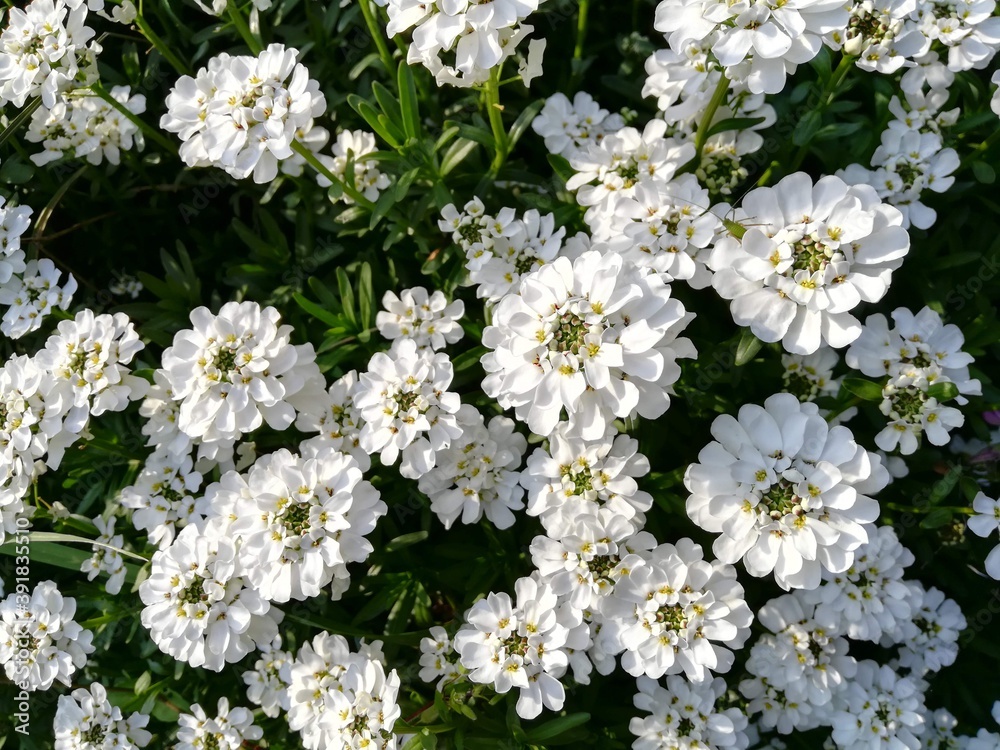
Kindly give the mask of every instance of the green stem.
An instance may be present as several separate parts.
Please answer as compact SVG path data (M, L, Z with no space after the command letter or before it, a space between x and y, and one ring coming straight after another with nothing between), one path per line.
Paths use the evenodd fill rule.
M924 506L920 506L904 505L890 502L886 504L890 509L901 512L912 513L928 513L939 508L943 508L960 514L971 515L976 515L975 509L970 507L946 506L934 506L930 505Z
M234 0L229 0L227 4L227 13L234 26L248 47L254 55L259 55L263 48L262 41L253 35L247 23Z
M974 161L980 157L985 153L1000 140L1000 129L997 129L984 140L980 143L969 153L962 159L956 173L966 168Z
M359 0L359 4L371 37L373 39L378 50L379 56L388 74L392 75L394 69L393 60L381 27L376 18L369 0Z
M820 95L820 99L815 111L821 115L834 100L841 85L855 64L856 56L844 55L828 80L826 85ZM798 170L808 153L811 140L799 146L787 173L792 173Z
M573 59L578 61L582 59L584 46L588 25L588 17L590 0L579 0L579 7L577 23L576 36Z
M174 155L178 155L178 146L161 134L158 130L141 119L129 110L121 103L112 97L110 93L99 83L95 83L90 86L90 90L134 124L147 136L168 151Z
M344 193L353 199L355 203L372 212L376 205L369 200L352 185L348 184L330 170L318 159L314 153L301 143L294 140L291 145L293 150L302 156L308 164L334 184L338 185Z
M144 18L140 9L136 19L135 24L143 35L174 69L178 73L182 75L188 75L189 71L188 67L152 29Z
M712 122L718 109L727 98L730 82L723 72L718 82L707 107L698 125L695 138L695 156L693 160L696 169L700 163L703 150L708 138L708 134L711 129Z
M42 101L40 96L36 96L30 100L14 118L9 123L0 135L0 145L7 140L23 125L30 119L32 115L41 105Z
M489 172L490 178L495 178L506 160L508 153L507 134L504 128L502 118L502 108L500 104L499 91L500 65L491 70L490 77L484 90L484 97L495 145L495 154Z

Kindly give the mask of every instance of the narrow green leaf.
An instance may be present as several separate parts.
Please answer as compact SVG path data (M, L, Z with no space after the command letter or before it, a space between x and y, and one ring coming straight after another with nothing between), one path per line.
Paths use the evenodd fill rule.
M313 317L331 326L337 326L341 325L341 320L338 316L305 297L300 293L297 292L293 294L293 298L298 305L306 312Z
M382 111L397 127L402 128L404 127L399 100L380 82L376 81L372 85L373 93L378 104Z
M752 332L748 327L742 331L737 347L735 362L736 366L743 366L752 360L760 350L763 344Z
M413 74L408 63L404 59L400 63L397 73L397 81L399 92L404 132L408 138L418 138L421 130L418 102Z
M730 131L739 131L748 129L756 125L764 122L765 118L761 117L751 117L749 118L727 118L719 121L712 125L708 132L707 137L710 137L719 133Z
M394 552L407 547L411 546L427 539L429 535L429 531L417 531L396 537L384 545L383 551L388 552Z
M528 741L534 743L544 742L555 738L569 730L586 723L590 718L590 714L581 712L567 715L549 721L528 733Z
M547 158L549 163L552 167L557 176L565 182L575 175L576 173L566 158L556 154L549 154Z
M541 110L544 105L544 100L538 100L528 105L519 115L511 127L508 136L508 149L512 150L516 144L525 133L536 116Z
M358 323L357 316L355 311L354 294L351 284L346 272L342 267L337 267L336 272L342 307L344 312L351 324L357 327Z
M844 389L853 395L865 401L879 402L883 398L882 393L883 389L880 384L861 378L845 378L842 384Z
M362 116L372 129L387 143L395 149L399 148L400 142L393 133L379 118L379 112L366 100L355 94L351 94L347 98L349 104L358 114Z
M920 523L920 527L926 529L931 529L938 528L945 525L951 521L953 511L949 508L935 508L922 519Z
M375 307L371 266L365 261L361 266L359 277L358 294L358 301L360 321L360 328L364 330L370 328L373 320Z
M144 562L149 562L146 558L142 556L115 546L83 537L56 532L49 532L35 531L28 534L29 539L33 542L40 542L63 543L91 545L116 552L123 556L129 557Z
M439 173L443 177L449 173L456 167L475 149L477 142L474 140L466 138L459 138L450 146L443 156Z

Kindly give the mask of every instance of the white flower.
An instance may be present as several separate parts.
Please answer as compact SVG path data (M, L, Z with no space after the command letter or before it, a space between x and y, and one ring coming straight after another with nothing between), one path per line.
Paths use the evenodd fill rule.
M113 282L108 284L108 289L112 294L120 296L126 296L132 299L136 299L144 288L142 283L138 279L128 273L119 275Z
M971 531L978 536L988 538L992 536L994 532L1000 530L1000 501L989 498L983 492L979 492L974 499L973 506L975 513L968 521L968 526ZM993 579L1000 580L1000 542L989 554L984 562L986 571Z
M609 133L598 143L591 143L570 155L570 164L577 173L566 182L567 189L577 192L577 203L588 208L584 218L597 239L608 240L617 234L629 217L620 216L619 205L622 201L632 198L638 185L654 183L667 184L679 168L696 156L693 143L682 143L666 137L667 125L663 120L654 119L647 124L641 133L633 127L624 127L614 133Z
M395 700L401 683L394 670L386 675L378 657L381 644L376 642L359 653L352 653L344 637L323 632L304 644L292 662L283 668L282 677L289 685L290 709L287 716L290 727L301 734L303 746L309 750L331 747L366 748L373 750L395 750L397 744L390 731L401 712Z
M294 345L290 342L293 327L279 324L281 316L274 307L261 308L256 302L226 302L215 316L206 307L199 307L189 314L194 329L182 330L175 335L172 346L163 353L163 367L173 399L181 402L177 423L182 433L207 443L231 444L243 434L256 430L265 422L274 429L282 430L293 424L296 410L309 402L322 385L312 344Z
M204 12L215 16L219 16L223 15L227 8L228 0L194 0ZM272 4L272 0L253 0L253 6L258 11L263 11L269 9Z
M346 130L339 133L332 147L333 157L319 156L320 160L338 177L373 202L377 201L381 192L389 187L391 183L389 176L380 171L376 160L363 158L377 151L374 134L362 130L352 131ZM332 183L321 173L317 175L317 183L324 187L329 187ZM345 193L340 199L344 204L353 205L354 199ZM352 175L347 175L348 164L352 164Z
M200 750L211 747L220 750L238 750L244 746L244 741L254 741L262 738L263 730L254 724L254 718L251 711L242 707L230 709L228 699L223 697L218 700L216 716L210 718L200 704L195 703L190 706L191 713L182 713L178 718L177 742L173 750Z
M280 162L293 156L291 145L300 132L307 133L312 127L312 121L326 111L326 102L317 82L309 78L308 70L297 61L298 51L279 44L271 44L256 57L220 55L211 59L206 67L199 70L195 78L184 76L178 80L166 99L167 113L161 118L160 127L177 134L184 143L179 153L187 166L218 166L237 180L252 175L255 183L268 183L277 176Z
M106 690L102 684L95 682L87 688L77 688L69 695L59 695L53 727L56 750L99 750L105 748L114 748L122 750L132 750L143 747L149 743L153 736L143 728L148 724L149 716L138 712L132 713L125 719L119 706L113 706L108 699Z
M720 708L716 705L726 692L725 682L721 677L702 683L692 683L676 675L667 676L666 688L648 677L640 676L637 681L639 691L634 698L635 707L652 715L632 718L629 725L630 732L638 737L632 744L633 750L696 750L700 748L745 750L751 741L745 730L748 724L747 717L737 708Z
M7 199L0 197L0 284L6 284L16 274L20 274L26 270L25 255L21 247L21 237L28 229L30 225L32 210L29 206L15 206L5 205Z
M745 81L752 93L778 94L785 85L786 74L794 72L798 64L808 62L820 51L822 35L847 25L846 9L840 0L798 0L793 3L775 2L771 0L742 0L732 3L715 0L664 0L657 5L655 28L665 34L674 52L681 52L686 44L699 41L712 34L716 34L711 50L731 80Z
M462 405L455 416L463 434L453 440L451 447L437 453L437 466L419 479L419 489L431 499L431 507L447 530L460 518L463 524L478 523L484 514L498 529L510 528L516 520L513 511L523 509L523 489L518 483L520 476L518 470L527 446L526 438L514 430L515 422L503 416L493 417L487 426L481 413L471 405Z
M93 633L82 628L74 619L76 611L76 599L62 596L53 580L37 583L26 603L22 594L10 593L0 604L0 661L8 679L30 691L47 690L57 681L67 686L71 685L73 673L85 666L88 654L93 653Z
M99 535L93 548L94 555L83 563L81 570L88 573L88 580L93 581L101 572L109 574L109 579L105 584L106 592L113 595L119 593L127 572L123 558L117 550L124 548L123 535L114 535L114 528L116 519L113 515L106 521L100 517L94 518L93 521L98 530Z
M708 191L700 187L694 175L682 175L668 183L637 184L632 198L618 202L618 215L627 218L619 235L609 240L608 247L639 267L648 267L662 274L667 281L686 280L695 288L703 288L711 282L710 273L705 265L706 252L700 255L715 239L722 226L719 218L707 210L710 200Z
M997 114L1000 118L1000 69L994 72L990 82L998 87L993 93L991 100L991 108L995 114Z
M911 376L918 372L931 382L954 382L962 396L956 399L959 404L967 404L964 395L982 395L981 383L969 376L969 365L974 362L974 356L963 351L964 335L957 325L944 323L939 313L926 306L915 314L906 308L898 308L891 313L894 324L891 329L884 315L878 313L867 318L860 336L845 353L845 361L851 367L870 377L888 377Z
M361 447L369 453L379 452L383 465L392 465L402 456L400 472L406 478L419 478L436 466L437 453L449 447L463 433L455 416L460 406L459 395L447 391L453 377L452 364L446 355L419 348L412 339L399 339L389 353L377 353L371 358L367 372L361 374L352 396L364 422L360 435Z
M195 512L195 498L202 486L202 474L194 470L192 459L189 455L177 455L161 448L156 450L147 459L134 484L122 489L119 499L122 505L133 510L132 522L136 529L146 531L150 542L164 549L170 545L178 530L199 517Z
M11 338L15 339L39 328L45 316L55 309L67 310L77 287L77 282L71 273L61 287L59 283L61 274L49 258L28 261L23 271L23 276L14 275L7 282L0 285L0 304L9 306L3 315L0 331Z
M420 668L419 677L425 682L437 682L435 689L440 691L444 685L464 674L465 670L458 661L459 655L454 649L451 638L443 627L434 626L429 629L429 637L422 638L420 642L421 655L419 661Z
M544 139L545 146L551 153L558 154L568 159L578 149L584 149L590 145L599 143L606 134L615 132L624 127L624 121L620 115L610 113L599 105L590 94L580 90L574 96L572 101L563 93L557 93L547 98L541 111L532 122L532 129Z
M687 514L701 527L719 535L712 549L723 562L734 563L742 557L748 572L759 578L773 572L780 587L813 589L820 584L820 571L843 572L851 566L857 550L869 539L869 526L879 515L879 504L866 494L884 488L889 477L878 456L857 445L848 427L829 426L814 403L800 403L793 394L781 393L767 398L763 407L749 404L742 407L737 418L724 414L713 422L712 433L716 440L700 451L699 462L688 467L684 484L692 494L687 498Z
M141 399L148 389L148 382L133 375L127 366L144 347L127 316L123 313L95 315L92 310L86 309L77 314L75 319L59 321L56 333L48 338L44 349L36 355L37 364L54 378L74 409L89 409L90 415L99 416L106 411L121 411L133 400Z
M711 283L723 298L732 300L731 309L735 323L748 327L761 341L782 343L787 352L811 355L824 343L839 349L856 340L862 328L851 312L859 303L880 301L888 289L892 271L900 265L910 246L899 210L881 202L873 189L861 185L849 186L838 177L822 177L814 186L809 175L799 172L783 178L774 188L757 188L746 195L742 204L749 225L740 239L730 235L719 241L707 261L715 272Z
M848 642L835 631L831 632L816 620L814 605L809 604L800 591L773 599L760 609L758 619L770 632L761 636L751 649L746 666L752 678L739 684L741 692L751 700L750 712L764 711L764 703L772 697L766 693L773 690L784 708L804 703L811 709L808 713L817 716L839 691L854 677L857 666L855 659L848 655ZM771 710L771 715L765 710L766 726L776 726L781 733L789 733L789 724ZM795 729L808 729L807 725Z
M700 546L685 538L675 544L661 544L645 556L648 560L619 578L610 597L605 600L603 609L605 620L599 637L609 653L625 652L621 658L622 667L633 676L645 675L652 678L682 673L693 682L704 682L714 673L727 673L734 663L733 649L741 648L749 636L753 615L743 598L743 589L736 579L736 571L732 566L704 560Z
M398 297L393 291L387 291L381 300L385 310L376 314L376 325L381 335L390 341L405 337L413 339L419 348L428 348L435 351L460 340L464 333L459 321L464 315L464 304L460 299L449 305L442 291L436 291L430 294L422 287L402 290Z
M835 697L835 712L832 717L832 735L837 747L846 750L916 750L921 747L920 735L924 732L924 715L923 697L911 679L899 676L888 666L878 666L874 661L859 662L856 676Z
M70 425L65 424L63 417L68 408L65 397L55 380L47 376L34 359L24 355L13 355L0 370L0 483L18 499L24 495L35 472L35 461L44 458L53 443L62 444L72 441L82 427L86 417L82 415ZM49 463L59 464L49 456Z
M544 707L554 711L561 711L565 697L564 687L558 680L566 671L568 658L565 647L569 631L557 618L557 597L549 586L532 578L521 578L515 583L516 598L513 602L507 593L492 593L476 602L466 614L466 623L454 637L454 647L460 653L462 666L469 670L468 679L475 683L492 685L498 693L505 693L516 687L521 691L516 705L518 716L527 719L537 718Z
M625 435L616 435L612 429L598 440L588 441L566 435L565 425L559 425L549 439L547 448L537 448L529 458L520 479L528 494L528 515L539 516L548 534L557 540L569 531L578 517L596 514L604 507L629 522L635 532L645 525L645 513L653 506L653 498L649 493L639 490L636 480L649 473L649 460L638 451L638 441Z
M849 8L849 19L845 28L836 29L827 35L826 44L834 49L843 49L845 53L855 57L855 64L863 70L893 73L907 65L913 65L913 59L926 53L931 43L908 17L917 9L917 0L856 0Z
M253 650L257 644L270 643L277 634L277 625L284 616L245 583L237 564L235 544L230 539L190 524L182 530L169 547L154 554L149 577L140 584L139 593L145 607L141 613L141 622L159 648L179 661L218 672L228 663L237 662Z
M485 329L482 342L490 350L481 360L488 375L483 384L484 392L515 412L537 435L550 436L565 410L573 430L589 440L602 437L613 419L639 415L652 419L660 416L669 408L671 387L681 374L677 359L696 355L691 341L677 336L693 317L678 300L670 299L670 289L651 269L640 269L614 253L603 255L592 250L572 261L560 257L523 279L519 291L503 298L494 311L493 324Z
M542 75L543 71L542 67L544 54L546 43L546 39L533 39L529 41L527 54L521 60L519 64L518 73L526 87L530 87L531 81Z
M936 588L925 589L919 581L907 581L906 585L910 588L912 618L909 622L903 623L898 633L883 637L882 645L891 645L890 640L900 643L899 665L910 670L915 677L921 677L927 672L936 672L954 663L957 656L959 634L965 629L967 622L958 604Z
M120 164L120 151L142 150L144 142L142 133L134 123L101 98L85 89L60 96L54 106L38 108L31 120L25 137L28 141L43 144L44 151L31 155L31 161L40 166L66 157L85 158L91 165L99 165L105 160L114 165ZM130 97L130 87L116 86L109 90L110 96L135 115L143 113L146 107L145 97L140 94Z
M370 456L360 445L360 433L364 422L352 396L358 378L356 370L351 370L332 384L327 391L312 398L301 407L295 425L296 429L306 433L319 432L317 436L309 439L302 444L303 451L318 449L325 446L349 455L356 460L360 469L364 472L370 468Z
M835 350L822 345L816 352L808 355L794 354L783 354L781 360L784 370L783 374L784 390L797 396L801 402L813 401L822 396L837 396L842 378L834 378L833 371L840 360Z
M495 217L486 215L479 199L472 199L460 213L452 203L445 207L437 226L444 232L451 232L453 241L466 253L466 268L469 272L469 282L478 286L477 296L493 303L519 287L520 280L526 275L552 260L559 254L566 231L564 227L555 228L555 214L542 215L534 209L526 211L521 218L516 218L513 209L505 208Z
M45 107L55 107L57 94L70 88L85 86L97 78L96 55L101 49L97 42L90 42L96 33L86 25L88 9L85 5L76 5L58 0L32 0L22 8L16 6L9 8L6 27L0 36L0 102L21 108L29 97L41 96Z
M168 380L166 371L158 369L153 372L154 381L140 407L139 414L147 420L142 426L142 434L148 437L146 445L179 456L190 454L192 447L192 438L179 430L178 419L181 404L174 400L174 396Z
M817 604L815 619L832 632L846 634L849 638L877 642L886 634L898 641L899 626L913 618L913 608L909 589L902 579L903 569L914 562L914 555L901 544L892 527L880 526L865 545L855 553L853 565L841 573L823 572L824 583L818 588L806 593L806 601Z
M601 611L602 601L613 592L615 582L645 560L632 549L646 551L656 545L650 535L644 533L635 539L635 529L628 520L604 508L596 513L578 516L564 530L558 538L547 536L536 536L528 548L541 579L550 585L554 593L575 609L591 613Z
M468 0L451 0L430 4L416 0L387 0L389 21L386 30L390 38L412 28L412 41L408 48L407 63L422 63L436 78L439 85L445 83L466 87L485 81L489 76L489 71L513 53L520 39L533 28L520 22L537 9L541 0L491 0L485 3Z
M288 690L288 683L282 674L286 674L285 665L290 664L294 657L290 652L281 650L281 637L277 636L273 643L260 645L261 657L255 662L254 669L243 673L242 677L247 686L247 699L259 706L267 717L276 718L282 710L286 712L290 709Z
M930 40L944 45L948 50L948 69L954 71L986 68L1000 47L1000 19L995 16L995 3L991 0L947 0L939 3L919 2L912 16L917 22L921 32Z
M964 425L964 417L958 409L940 404L937 399L928 395L930 381L924 371L892 378L884 387L882 392L883 400L878 408L888 419L888 425L874 438L878 447L885 451L899 450L901 454L907 455L916 451L919 446L919 438L926 434L928 441L935 445L946 445L950 439L950 430Z
M314 455L301 457L282 449L257 462L250 470L246 480L246 491L236 498L233 510L236 517L228 528L226 535L241 541L238 558L249 582L262 597L278 602L301 600L318 595L334 578L347 579L346 563L363 562L374 549L364 537L373 530L377 519L387 513L387 507L370 483L362 479L362 474L352 457L325 447ZM216 500L213 495L226 491L214 484L206 493L206 504L221 502L221 507L230 507L230 500Z

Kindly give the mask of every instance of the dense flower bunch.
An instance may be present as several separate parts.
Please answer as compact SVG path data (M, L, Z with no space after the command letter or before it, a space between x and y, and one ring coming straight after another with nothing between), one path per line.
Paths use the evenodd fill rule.
M133 122L99 97L82 92L62 97L51 108L41 107L36 111L28 128L26 139L43 145L43 151L31 156L33 163L41 165L67 157L84 158L91 164L100 165L104 159L115 165L120 164L121 152L133 149L142 150L144 142L142 133ZM129 86L118 86L110 90L109 95L134 115L144 113L146 105L145 97L141 94L130 96Z
M297 61L298 51L274 43L256 57L221 55L210 60L208 66L200 69L195 77L185 76L178 80L166 101L168 112L161 120L161 128L177 134L182 141L181 156L188 166L217 166L239 180L251 175L256 183L269 182L277 176L281 162L293 157L292 143L312 129L313 120L326 112L326 102L317 82L309 78L308 70Z
M1000 580L1000 437L996 288L1000 15L995 0L661 0L618 4L567 0L359 0L353 2L34 0L8 5L0 25L0 333L7 340L0 379L0 689L17 709L0 718L1 734L32 748L439 750L574 747L650 750L997 750L995 580Z

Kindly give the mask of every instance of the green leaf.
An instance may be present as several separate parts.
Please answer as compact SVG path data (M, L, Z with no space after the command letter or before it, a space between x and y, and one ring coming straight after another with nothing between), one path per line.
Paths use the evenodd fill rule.
M878 402L882 400L882 385L862 378L845 378L842 384L844 389L853 395L863 400L867 401Z
M792 134L792 140L793 144L800 147L808 144L819 129L821 125L821 114L815 110L809 110L798 122Z
M397 74L397 80L400 97L400 102L404 132L408 138L418 138L421 131L418 100L412 71L408 63L404 60L400 62Z
M365 120L380 137L394 149L399 149L402 134L394 133L392 128L383 124L379 117L379 112L366 100L355 94L351 94L347 98L349 104L358 114L362 116Z
M934 483L931 489L928 500L930 505L938 505L950 496L961 478L962 473L961 466L953 467L942 479Z
M293 298L298 305L308 314L332 327L341 325L342 321L337 315L325 309L319 305L311 301L300 293L297 292L293 294Z
M928 397L937 399L941 403L956 398L959 394L959 390L956 384L950 381L937 382L929 386L927 393Z
M556 154L548 154L548 160L555 173L565 182L575 175L576 173L566 158Z
M590 720L590 714L581 712L563 716L547 722L534 730L528 733L528 741L532 743L544 742L555 738L569 730L584 724Z
M344 313L352 324L357 328L358 322L355 311L354 299L354 293L349 279L346 272L342 267L337 267L336 272L341 301Z
M719 121L712 125L708 132L707 137L710 137L719 133L730 131L738 131L745 130L764 122L765 117L753 117L751 118L727 118Z
M541 110L544 105L544 100L538 100L528 105L519 115L511 127L508 136L508 149L512 150L515 145L525 133L536 116Z
M950 522L954 512L949 508L935 508L922 519L920 523L920 527L926 529L931 529L938 528L945 525Z
M371 266L365 261L361 266L359 277L358 292L358 301L360 320L360 328L363 330L370 328L373 320L375 308Z
M92 551L67 547L59 544L37 541L30 544L30 557L32 561L47 564L77 572L81 571L82 564L92 556ZM133 563L125 563L126 571L125 582L134 583L139 572L139 566ZM15 542L8 542L0 546L0 555L13 556L17 555Z
M390 190L386 190L381 194L376 202L369 224L369 229L374 229L388 213L397 203L394 191Z
M403 121L399 101L384 85L377 81L372 84L373 93L378 104L382 111L392 122L397 124L397 127L403 127Z
M393 552L411 546L427 539L429 535L429 531L417 531L396 537L384 545L383 552Z
M735 362L736 366L743 366L752 360L760 350L763 344L752 332L749 328L743 330L737 347Z
M28 534L28 538L33 542L41 542L62 543L91 545L116 552L123 556L129 557L144 562L149 562L146 558L142 556L115 546L84 537L56 532L33 531Z
M972 171L977 181L983 184L992 185L996 180L996 173L993 167L985 161L977 160L972 162Z
M448 149L445 153L442 159L439 174L443 177L449 173L463 161L474 150L477 145L477 141L467 138L458 138ZM455 128L456 131L460 129Z

